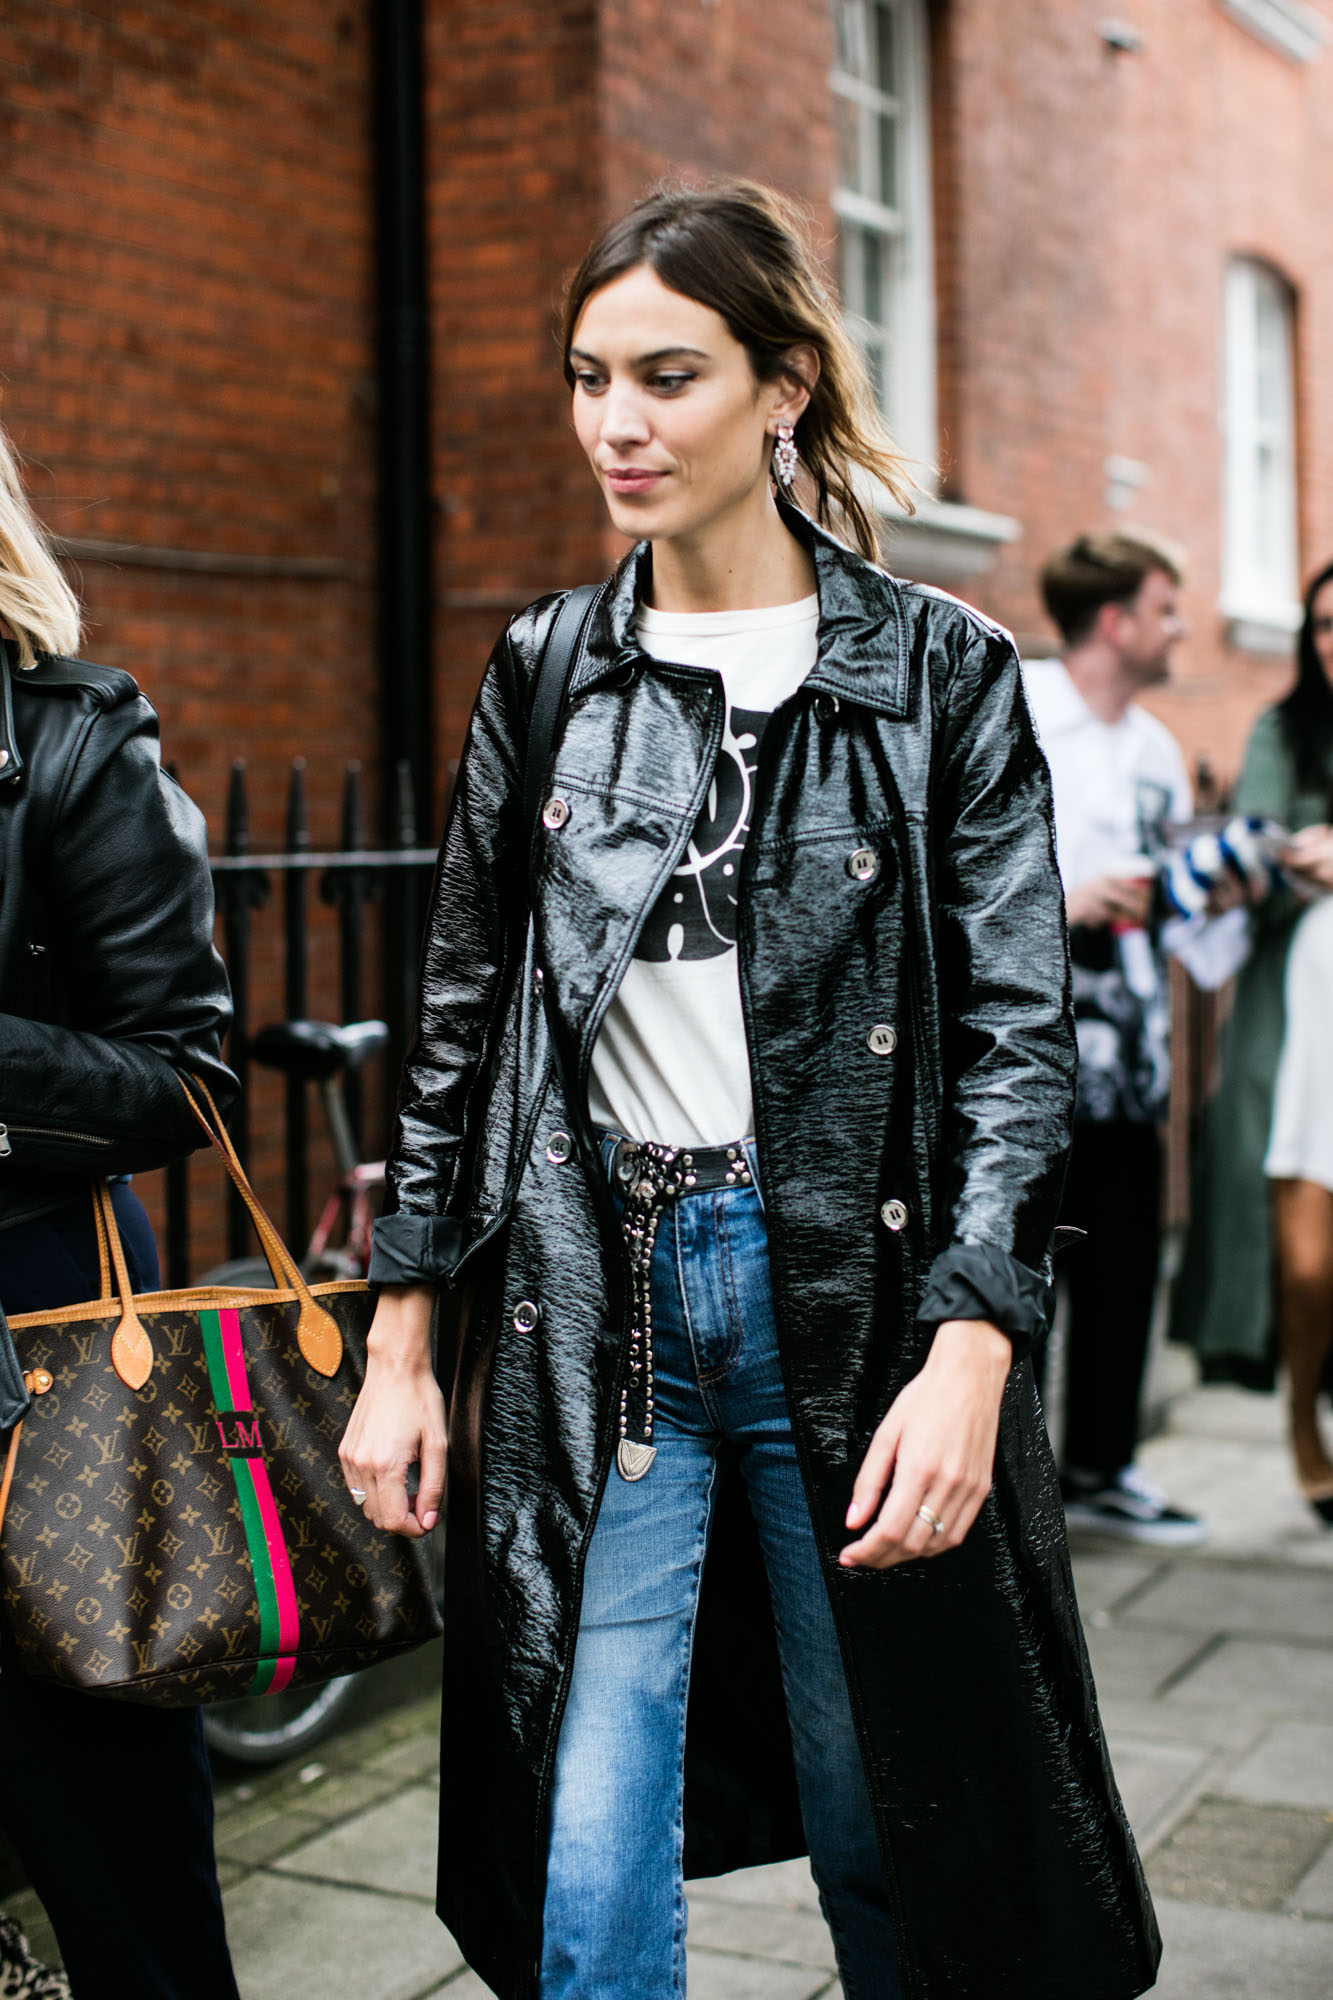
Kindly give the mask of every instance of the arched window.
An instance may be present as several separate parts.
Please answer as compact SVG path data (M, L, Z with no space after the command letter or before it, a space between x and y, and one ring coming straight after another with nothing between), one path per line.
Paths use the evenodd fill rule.
M849 325L864 349L883 412L904 448L928 465L937 456L927 30L925 0L833 0L835 55L832 84L836 142L836 184L832 202L839 221L840 290Z
M1294 369L1294 300L1290 288L1270 266L1249 257L1232 258L1226 275L1224 325L1224 411L1225 470L1222 609L1236 627L1270 628L1270 643L1295 626L1299 616Z

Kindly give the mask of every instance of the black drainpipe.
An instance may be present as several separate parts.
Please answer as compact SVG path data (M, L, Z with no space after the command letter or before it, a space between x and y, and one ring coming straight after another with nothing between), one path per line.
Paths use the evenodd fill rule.
M379 616L383 830L390 845L402 840L400 771L406 765L415 804L416 838L430 842L435 831L432 659L432 528L429 435L429 367L424 186L423 42L421 0L376 0L372 7L375 184L378 294L379 544Z

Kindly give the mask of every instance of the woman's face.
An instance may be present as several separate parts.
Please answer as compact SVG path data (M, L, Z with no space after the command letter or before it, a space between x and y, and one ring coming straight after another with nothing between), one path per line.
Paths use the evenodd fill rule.
M1333 578L1316 591L1312 605L1312 635L1314 650L1329 683L1333 688Z
M771 449L779 422L795 422L809 395L788 378L757 382L748 355L717 312L668 288L650 267L639 265L593 294L580 314L571 346L574 427L599 483L616 529L633 540L688 538L712 528L766 496Z

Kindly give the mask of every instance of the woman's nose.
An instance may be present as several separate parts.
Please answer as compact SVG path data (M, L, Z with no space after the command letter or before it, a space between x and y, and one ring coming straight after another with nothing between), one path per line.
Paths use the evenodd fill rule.
M602 407L602 428L604 440L613 445L641 444L647 441L649 430L641 399L633 385L610 383Z

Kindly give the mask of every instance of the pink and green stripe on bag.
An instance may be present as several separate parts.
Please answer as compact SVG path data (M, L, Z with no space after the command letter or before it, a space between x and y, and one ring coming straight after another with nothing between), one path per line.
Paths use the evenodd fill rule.
M299 1632L299 1608L282 1525L261 1451L242 1345L239 1312L233 1308L202 1311L199 1316L213 1398L239 1501L256 1590L260 1624L258 1668L248 1692L251 1696L281 1692L292 1679Z

